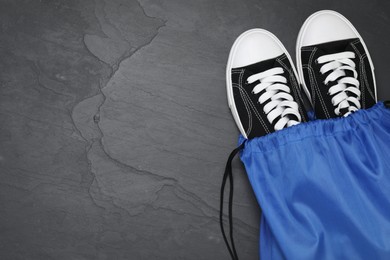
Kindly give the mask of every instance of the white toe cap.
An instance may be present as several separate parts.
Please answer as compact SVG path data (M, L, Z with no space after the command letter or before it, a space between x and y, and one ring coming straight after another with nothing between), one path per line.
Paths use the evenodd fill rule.
M356 30L350 22L343 16L337 12L328 10L324 10L315 13L308 18L304 24L302 28L301 42L301 46L306 46L341 40L345 39L356 38L360 37Z
M284 53L283 47L278 39L271 33L265 30L261 29L253 29L245 32L239 36L232 47L232 51L230 55L231 63L232 68L242 67L262 61L277 57Z

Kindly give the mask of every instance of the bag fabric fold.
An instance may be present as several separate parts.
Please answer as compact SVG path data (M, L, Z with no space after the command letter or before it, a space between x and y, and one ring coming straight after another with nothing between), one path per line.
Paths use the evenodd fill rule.
M245 141L245 146L240 155L259 204L262 209L260 233L260 259L390 259L390 110L380 101L370 109L358 111L348 117L313 121L290 127L262 137L246 140L241 136L239 140L240 145Z

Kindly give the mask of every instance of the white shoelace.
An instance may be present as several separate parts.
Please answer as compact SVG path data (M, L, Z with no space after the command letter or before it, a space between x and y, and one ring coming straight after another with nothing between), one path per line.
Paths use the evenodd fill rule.
M347 51L340 53L325 55L318 58L317 61L320 64L325 64L320 68L320 73L324 74L330 71L332 71L326 78L324 82L326 85L330 82L337 81L337 84L329 88L328 94L333 96L331 101L334 107L336 107L334 111L336 115L340 115L340 110L347 108L349 111L342 116L347 116L353 112L361 108L360 102L360 98L361 92L359 89L360 82L357 79L358 74L355 68L355 63L351 59L355 58L355 53ZM353 77L346 76L345 70L353 71ZM348 92L355 94L357 96L350 96Z
M268 120L272 125L276 118L280 117L273 128L276 130L280 130L287 126L295 125L301 122L301 116L298 110L298 104L294 100L290 92L290 88L286 84L287 80L283 75L279 75L283 73L283 68L279 67L276 67L248 77L247 82L250 84L256 81L261 81L253 89L252 93L257 94L263 91L258 100L260 104L262 104L269 100L270 100L263 108ZM291 115L295 116L293 120Z

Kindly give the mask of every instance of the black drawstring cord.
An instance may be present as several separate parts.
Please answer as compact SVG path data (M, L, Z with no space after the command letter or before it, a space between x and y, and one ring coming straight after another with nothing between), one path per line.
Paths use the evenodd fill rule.
M390 109L390 100L386 100L388 101L384 101L383 103L386 108Z
M226 245L233 260L238 260L238 256L235 247L233 236L233 195L234 189L233 185L232 162L233 159L240 150L244 148L245 142L243 142L240 146L233 150L229 156L225 169L224 173L221 187L220 202L220 225L223 237ZM230 242L231 246L230 246L224 229L223 220L223 212L224 194L226 183L228 176L229 178L230 189L229 194L229 230Z

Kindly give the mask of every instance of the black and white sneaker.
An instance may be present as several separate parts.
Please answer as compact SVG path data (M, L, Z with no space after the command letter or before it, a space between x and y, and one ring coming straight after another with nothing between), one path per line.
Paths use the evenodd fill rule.
M287 127L307 121L307 116L304 107L302 94L297 78L297 74L290 56L281 42L271 33L262 29L252 29L241 34L236 40L230 52L226 73L228 102L236 123L242 135L248 139L265 135Z
M347 116L357 110L363 108L368 108L374 105L377 99L375 78L374 73L374 67L366 46L362 38L352 24L342 15L334 11L325 10L314 13L306 20L301 29L297 40L296 51L298 72L300 81L303 85L311 100L313 105L316 118L325 119L343 116Z

